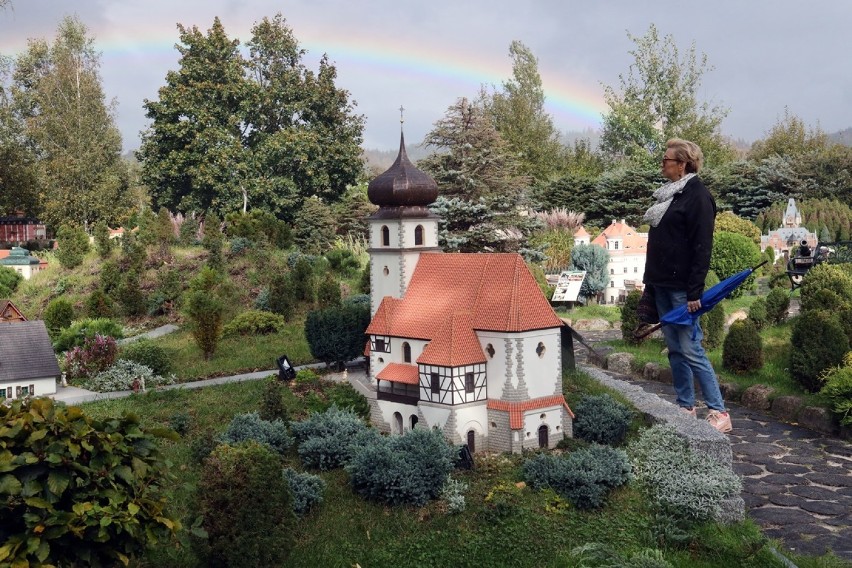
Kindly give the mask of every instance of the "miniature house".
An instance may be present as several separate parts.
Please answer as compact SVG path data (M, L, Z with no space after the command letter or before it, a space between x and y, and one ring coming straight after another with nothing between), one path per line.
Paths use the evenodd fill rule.
M39 320L0 323L0 400L48 395L56 393L56 382L61 374L50 339L43 321Z
M368 219L370 230L371 322L367 330L369 339L370 383L376 397L370 397L372 423L381 430L399 435L413 428L440 428L451 443L468 445L471 451L519 452L526 448L553 447L564 437L571 436L573 415L562 394L561 319L555 314L520 255L501 253L441 253L438 244L438 217L427 208L439 195L436 182L409 162L401 136L399 155L390 169L369 183L368 197L379 209Z

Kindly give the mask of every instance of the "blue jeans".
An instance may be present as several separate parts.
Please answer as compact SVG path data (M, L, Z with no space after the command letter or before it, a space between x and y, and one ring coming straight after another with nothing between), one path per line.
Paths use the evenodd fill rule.
M695 326L666 324L661 327L668 349L668 356L673 378L673 384L677 397L677 404L682 407L691 408L695 406L695 396L694 379L698 380L707 407L725 413L724 401L721 394L716 374L707 358L702 344L703 332L697 322ZM654 287L655 298L658 312L661 316L674 308L686 304L687 298L686 291L660 287Z

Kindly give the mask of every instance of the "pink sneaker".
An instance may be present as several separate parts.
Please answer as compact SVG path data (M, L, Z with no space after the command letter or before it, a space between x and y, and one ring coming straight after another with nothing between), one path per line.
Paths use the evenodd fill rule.
M693 418L697 418L697 415L695 407L690 408L684 407L679 407L681 411L690 416Z
M729 414L728 412L720 412L712 409L708 411L707 420L715 429L722 433L726 433L732 431L732 425Z

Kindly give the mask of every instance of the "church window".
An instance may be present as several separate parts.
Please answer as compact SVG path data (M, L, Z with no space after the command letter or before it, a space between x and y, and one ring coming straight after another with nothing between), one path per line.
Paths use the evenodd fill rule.
M465 375L465 393L473 393L474 391L475 383L474 372L467 372Z
M404 342L403 345L403 359L405 363L411 363L411 348L409 344L410 343Z
M436 372L431 372L431 391L434 395L440 393L440 375Z
M386 226L382 226L381 230L382 236L382 245L385 246L389 246L390 244L390 232L388 227Z
M424 230L422 225L418 225L415 229L414 234L415 245L423 245L424 238L423 237Z

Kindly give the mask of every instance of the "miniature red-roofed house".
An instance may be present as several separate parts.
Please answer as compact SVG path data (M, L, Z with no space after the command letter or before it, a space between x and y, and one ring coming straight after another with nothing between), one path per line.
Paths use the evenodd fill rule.
M369 218L370 234L372 320L368 328L369 344L364 352L370 359L370 380L376 396L370 399L373 423L381 430L401 434L413 428L440 428L453 444L467 443L471 451L520 451L525 448L552 447L572 432L572 414L562 395L561 321L552 310L520 255L499 253L441 253L438 244L438 217L427 208L438 197L437 183L410 163L401 137L399 157L390 169L369 183L368 196L380 209Z
M608 270L610 277L609 285L603 292L603 302L611 304L622 303L630 291L636 289L640 290L644 288L643 281L648 239L647 233L641 233L626 223L624 219L617 221L613 219L611 224L590 243L604 247L609 254Z

